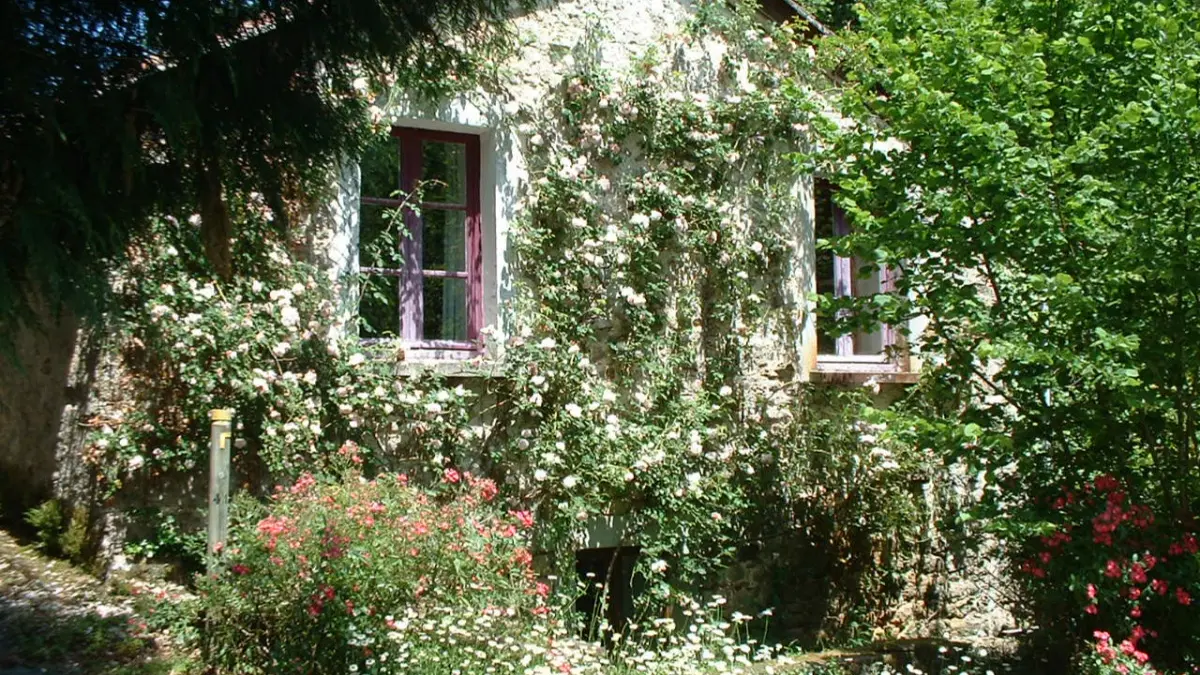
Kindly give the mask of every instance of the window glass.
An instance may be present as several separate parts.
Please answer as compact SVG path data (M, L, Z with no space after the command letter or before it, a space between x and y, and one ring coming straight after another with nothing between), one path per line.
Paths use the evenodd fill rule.
M399 278L390 276L376 275L363 275L360 279L360 299L359 308L360 336L369 339L391 338L396 336L399 323Z
M826 182L817 180L814 191L814 232L816 240L829 239L834 237L832 191ZM816 293L832 295L835 291L834 276L834 253L827 249L817 248L815 260ZM828 321L817 321L817 336L818 354L836 354L836 338L828 331Z
M426 270L436 270L462 272L466 270L466 216L464 212L432 209L426 209L423 214L423 237L422 268Z
M423 199L428 202L437 202L464 205L466 201L466 148L465 144L434 141L423 141L422 171Z
M423 338L429 340L451 340L460 341L467 340L467 284L465 279L453 278L424 277L423 284L424 324Z
M397 209L378 205L362 204L360 210L359 260L361 266L397 269L402 267L402 241L405 235L401 217Z

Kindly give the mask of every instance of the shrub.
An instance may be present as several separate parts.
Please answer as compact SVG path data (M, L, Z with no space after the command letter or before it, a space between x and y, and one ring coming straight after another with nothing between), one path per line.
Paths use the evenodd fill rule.
M339 484L322 484L307 473L288 489L279 489L266 509L250 506L235 523L218 572L205 577L198 587L207 622L207 647L210 664L231 673L286 672L334 673L412 671L413 664L428 664L428 672L443 672L442 663L471 673L514 660L507 647L549 631L548 586L536 580L526 539L534 520L527 512L508 512L494 502L495 483L447 469L440 485L429 489L414 487L403 474L388 474L369 481L357 477Z
M1079 490L1067 490L1048 498L1049 523L1045 533L1029 543L1019 564L1022 582L1032 601L1038 624L1058 635L1074 635L1087 645L1085 660L1101 672L1143 672L1151 661L1158 668L1179 668L1200 660L1200 614L1195 601L1200 592L1200 546L1195 533L1175 518L1158 518L1151 507L1134 501L1123 485L1112 476L1100 476Z
M38 549L48 555L65 558L76 564L81 564L86 561L91 550L91 540L89 530L91 520L89 510L82 505L72 508L69 519L61 502L52 498L26 512L26 522L35 529Z
M81 564L87 559L90 552L91 540L89 531L91 522L89 510L83 506L77 506L72 509L70 519L59 539L59 548L63 556L74 563Z
M36 548L49 555L58 555L62 552L59 547L61 536L65 526L65 518L62 506L58 500L48 500L26 512L25 520L35 530L37 541Z

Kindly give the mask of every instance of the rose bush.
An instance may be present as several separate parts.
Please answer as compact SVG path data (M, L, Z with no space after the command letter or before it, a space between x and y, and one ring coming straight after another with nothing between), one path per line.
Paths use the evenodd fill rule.
M1045 499L1042 506L1048 511L1046 532L1027 544L1018 566L1038 624L1052 627L1051 633L1074 634L1091 643L1087 659L1104 672L1141 672L1153 666L1170 670L1188 666L1200 658L1200 612L1193 597L1200 593L1200 544L1193 529L1169 517L1159 517L1150 506L1134 500L1128 487L1110 475L1101 475L1078 490L1066 489Z
M509 512L494 501L496 486L492 481L449 470L434 488L415 488L404 474L385 474L368 481L353 473L351 481L323 483L306 473L288 488L279 488L267 506L246 503L220 556L220 571L204 578L198 586L207 626L205 638L210 663L225 672L411 672L412 663L455 664L469 673L508 659L501 647L481 655L480 642L504 645L536 629L547 630L549 587L535 578L527 539L534 520L528 512ZM359 458L350 444L344 453L352 461Z

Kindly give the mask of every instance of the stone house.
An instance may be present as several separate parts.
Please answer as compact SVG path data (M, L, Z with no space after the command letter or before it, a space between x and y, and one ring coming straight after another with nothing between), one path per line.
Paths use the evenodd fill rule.
M747 261L765 259L756 278L703 279L687 256L645 263L679 283L708 289L683 295L614 271L623 227L646 229L671 214L649 197L631 198L669 180L649 177L672 170L670 156L652 158L647 141L614 148L601 171L595 146L580 155L580 128L564 131L560 112L583 70L600 70L634 82L645 68L673 83L671 95L702 110L710 101L752 98L758 86L721 36L693 33L693 25L706 6L691 0L545 2L512 17L515 47L497 67L498 81L431 102L399 93L378 98L372 110L380 140L370 153L333 169L330 192L320 196L305 226L306 255L337 289L339 301L332 337L355 335L370 348L402 354L398 377L431 370L462 383L505 367L512 344L541 336L521 310L542 296L521 296L520 279L530 265L521 263L516 241L531 218L549 217L541 181L589 173L598 183L628 186L599 194L586 224L602 234L580 238L581 246L557 252L561 266L589 268L606 315L580 314L601 336L633 334L634 315L648 307L663 317L655 330L680 333L694 344L698 374L717 371L725 335L736 335L742 348L734 373L713 386L714 393L736 388L739 396L764 402L767 429L776 412L784 416L789 388L810 383L884 388L915 381L919 361L904 339L920 327L831 335L815 316L812 293L852 296L889 291L889 271L817 250L816 240L848 233L852 225L832 201L833 185L775 164L768 170L791 176L759 203L763 171L731 157L717 187L730 197L713 203L717 226L724 222ZM22 366L1 371L0 462L6 476L6 508L19 508L50 494L79 495L88 472L79 459L97 411L120 408L124 365L114 350L93 346L69 319L59 319L20 338ZM609 511L581 517L577 535L580 571L619 568L629 587L639 539L622 513ZM792 0L768 0L760 6L763 25L789 20L797 31L817 34L825 29ZM756 320L715 314L703 307L705 294L720 294L738 279L747 282L734 301ZM945 582L945 570L932 566L912 571L903 595L916 607L927 587ZM758 133L753 147L783 156L810 141L800 121L787 141ZM108 515L103 537L115 551L122 540L122 518ZM200 491L194 476L176 489L180 505ZM594 345L588 354L600 365L616 358L607 347ZM388 213L399 210L406 235L397 236ZM755 238L768 228L778 236L774 247ZM689 225L676 216L681 239ZM623 594L611 606L629 603Z

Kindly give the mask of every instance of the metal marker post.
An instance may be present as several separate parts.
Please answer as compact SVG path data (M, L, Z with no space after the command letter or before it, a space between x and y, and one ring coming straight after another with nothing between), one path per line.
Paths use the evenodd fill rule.
M232 411L227 409L210 410L211 429L210 442L210 477L208 511L208 550L210 554L217 553L219 543L223 546L228 534L230 465L230 443L232 428Z

